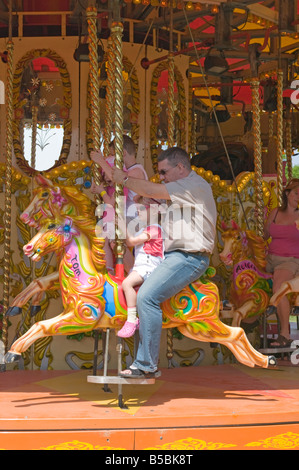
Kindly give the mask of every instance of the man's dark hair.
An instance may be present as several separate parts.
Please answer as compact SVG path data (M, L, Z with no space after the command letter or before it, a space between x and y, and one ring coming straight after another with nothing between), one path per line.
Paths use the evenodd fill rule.
M158 157L158 162L160 162L166 159L167 159L171 166L174 167L179 163L182 163L185 168L189 169L191 168L190 159L188 153L183 149L179 147L173 147L166 150L162 151Z

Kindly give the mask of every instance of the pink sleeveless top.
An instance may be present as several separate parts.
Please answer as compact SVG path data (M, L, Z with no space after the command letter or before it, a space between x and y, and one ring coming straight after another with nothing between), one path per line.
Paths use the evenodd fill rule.
M290 257L299 258L299 231L296 226L296 224L290 225L280 225L272 222L269 228L269 232L272 239L269 245L269 254L285 257Z

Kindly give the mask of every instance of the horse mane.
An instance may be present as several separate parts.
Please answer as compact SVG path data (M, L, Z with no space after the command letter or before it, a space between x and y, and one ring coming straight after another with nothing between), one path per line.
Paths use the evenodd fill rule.
M89 218L93 215L95 221L95 210L96 206L95 203L75 186L65 186L61 185L59 187L66 198L73 205L77 208L79 214L85 217ZM74 214L68 214L72 216Z
M105 252L103 248L104 247L105 239L97 237L95 231L95 222L93 218L89 213L89 217L81 216L83 215L78 216L74 216L70 217L76 227L80 229L89 239L91 244L91 257L98 271L102 272L106 265L105 256Z
M248 247L254 256L256 263L257 264L259 268L265 270L267 262L266 255L266 244L263 238L261 237L251 230L246 230L246 235L248 242Z

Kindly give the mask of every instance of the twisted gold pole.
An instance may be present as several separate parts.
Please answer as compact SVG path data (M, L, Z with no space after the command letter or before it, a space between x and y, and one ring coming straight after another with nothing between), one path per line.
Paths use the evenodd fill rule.
M280 69L277 74L277 191L278 205L281 206L282 202L283 180L283 161L282 157L283 151L283 73Z
M31 148L31 165L30 163L31 168L35 169L36 165L36 146L37 126L37 114L38 110L37 106L33 106L32 109L32 129Z
M174 124L175 119L174 118L174 109L175 111L174 102L174 96L175 74L174 64L173 45L173 8L174 7L170 6L170 47L168 61L168 146L173 148L175 139L174 138L175 125Z
M10 251L11 233L11 205L12 183L12 156L13 134L12 130L13 116L13 55L14 47L12 41L10 40L7 45L8 56L7 69L6 103L6 160L5 183L5 200L4 223L4 257L3 272L4 276L3 289L3 302L4 312L6 312L9 306L10 267L11 255ZM2 340L6 348L7 347L8 331L7 319L3 315L2 332Z
M259 95L259 81L256 77L251 81L252 101L253 124L254 146L254 156L255 178L255 191L256 197L257 219L257 232L259 236L263 237L264 232L263 201L263 195L262 162L262 154L261 133L260 118Z
M174 58L173 54L170 54L168 60L168 146L173 148L175 139L174 138L174 132L175 128L174 121L174 85L175 81L174 66Z
M98 50L97 27L97 7L90 6L86 10L87 21L88 25L89 45L89 67L90 87L91 119L91 126L93 134L93 146L94 150L100 150L100 111L99 88L98 65ZM101 184L101 176L99 168L97 164L93 163L93 174L96 184ZM98 204L101 201L97 201Z
M292 179L292 132L291 119L287 119L286 122L285 136L286 138L286 152L287 162L288 176L288 180Z
M115 79L115 63L114 42L114 38L110 36L108 39L107 64L107 80L106 99L105 118L104 141L104 148L103 153L106 158L109 154L109 145L113 128L114 101Z
M123 169L123 77L122 73L123 67L122 40L123 26L121 22L113 22L111 26L111 33L113 34L115 49L115 164L116 168ZM116 270L122 265L124 253L124 237L120 229L118 222L118 217L124 212L124 197L123 186L120 184L116 184L115 189L115 204L116 224L115 228L116 242L116 263L117 265Z
M170 148L174 146L175 140L174 134L175 132L175 112L174 97L175 75L175 70L173 50L173 8L174 7L170 6L170 47L168 61L168 147ZM168 367L171 368L171 362L173 355L173 333L172 329L167 329L167 351Z

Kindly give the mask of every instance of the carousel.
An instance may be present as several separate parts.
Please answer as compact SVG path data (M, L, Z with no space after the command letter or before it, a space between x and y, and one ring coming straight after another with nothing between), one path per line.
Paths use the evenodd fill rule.
M209 0L205 2L177 0L0 0L0 133L1 137L0 276L0 434L2 450L109 450L115 460L118 451L151 450L152 463L187 463L187 453L196 450L299 450L298 330L299 280L295 278L273 295L273 279L266 270L268 241L263 226L273 208L281 207L284 187L292 179L299 142L299 4L297 0L250 1ZM115 183L115 241L113 251L113 271L108 270L101 220L105 211L103 192L93 195L92 184L105 185L103 169L91 159L91 152L101 151L106 160L111 154L111 141L114 145L115 168L124 169L124 135L129 135L136 147L136 161L143 166L150 180L159 185L158 156L162 150L178 146L188 151L193 170L210 184L217 208L216 244L205 275L162 304L163 323L158 374L133 380L119 376L121 371L133 363L140 334L124 339L117 335L128 315L122 284L128 273L125 262L127 248L120 225L124 187ZM292 342L284 347L270 346L281 330L276 306L287 295L291 305L290 328Z

